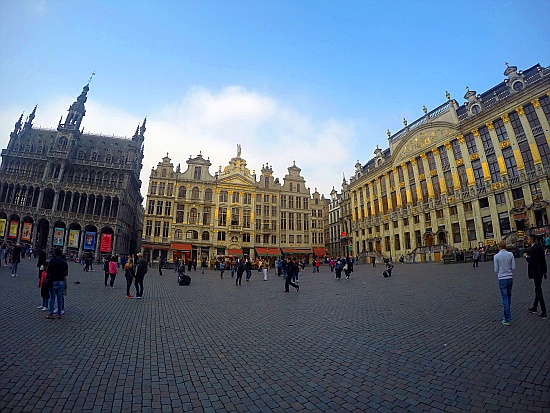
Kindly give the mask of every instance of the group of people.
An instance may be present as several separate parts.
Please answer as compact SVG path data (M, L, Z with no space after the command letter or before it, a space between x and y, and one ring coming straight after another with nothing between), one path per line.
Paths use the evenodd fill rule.
M134 298L130 291L132 284L135 286L135 298L140 300L143 296L143 284L144 278L148 270L148 264L141 253L138 253L135 261L134 255L124 256L120 259L120 264L124 271L124 275L126 280L126 298ZM115 279L118 274L118 256L104 257L102 266L104 273L104 285L107 287L114 288Z

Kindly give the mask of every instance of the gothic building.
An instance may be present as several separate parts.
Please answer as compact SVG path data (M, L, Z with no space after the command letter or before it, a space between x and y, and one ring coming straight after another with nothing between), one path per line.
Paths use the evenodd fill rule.
M182 171L179 164L175 168L168 155L151 171L145 211L143 247L144 255L149 261L156 260L161 256L169 261L182 258L198 260L205 258L210 260L217 256L247 256L253 259L260 257L271 259L289 254L308 259L326 256L325 242L328 206L323 197L316 190L312 195L306 186L299 167L294 164L290 166L282 182L273 176L273 168L267 164L263 164L260 176L250 170L238 147L237 154L224 169L220 168L213 176L210 171L211 162L200 154L187 160L187 169Z
M89 87L88 83L70 108L64 122L60 119L57 129L35 128L33 124L36 106L23 125L21 115L10 135L8 147L2 150L2 162L0 168L0 237L6 243L22 243L38 248L45 247L49 249L60 246L66 254L80 255L84 252L90 252L96 256L132 252L140 249L143 217L142 197L140 193L141 182L139 176L142 167L145 120L131 139L86 133L81 128Z
M462 105L446 94L447 101L432 111L423 108L424 115L410 124L403 119L404 128L392 135L388 130L389 148L382 150L377 148L374 158L362 165L358 162L349 187L352 208L350 212L353 247L360 254L379 253L387 257L399 257L402 253L418 260L439 260L446 251L475 248L480 244L489 245L503 239L520 250L527 230L541 235L549 232L548 210L550 203L550 68L537 65L523 71L507 65L504 81L480 94L468 88Z

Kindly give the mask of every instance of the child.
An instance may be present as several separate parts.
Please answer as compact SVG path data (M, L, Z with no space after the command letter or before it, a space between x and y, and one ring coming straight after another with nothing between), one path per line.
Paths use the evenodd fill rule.
M41 293L42 301L42 306L37 308L39 308L43 311L44 311L48 310L49 296L49 289L46 285L45 280L47 273L48 262L44 262L42 266L43 266L43 271L42 271L40 280L39 285Z

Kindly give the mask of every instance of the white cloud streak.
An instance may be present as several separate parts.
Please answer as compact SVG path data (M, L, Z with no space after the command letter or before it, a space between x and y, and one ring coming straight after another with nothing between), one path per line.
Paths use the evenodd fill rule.
M168 153L174 164L180 163L183 171L186 167L185 160L200 153L212 161L211 174L215 173L220 164L223 168L236 153L236 144L242 144L242 155L250 169L259 172L263 163L268 163L273 167L274 175L282 180L295 160L313 193L315 187L327 197L333 186L340 192L343 171L351 171L356 160L357 141L353 121L330 118L326 119L315 119L288 106L271 97L236 86L230 86L216 92L198 87L192 89L179 101L159 109L156 113L148 114L145 147L144 165L141 176L143 183L142 194L146 192L150 171ZM86 131L130 137L144 118L127 112L117 107L107 106L94 101L92 91L86 106L86 115L83 122ZM64 96L39 105L34 125L56 127L60 114L65 115L68 107L75 99ZM0 111L0 131L5 148L11 130L20 113L12 107Z

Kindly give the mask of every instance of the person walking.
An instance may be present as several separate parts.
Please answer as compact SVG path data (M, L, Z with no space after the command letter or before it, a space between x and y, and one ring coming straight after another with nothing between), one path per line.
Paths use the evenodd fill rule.
M115 256L112 256L110 262L109 260L108 269L110 278L110 282L109 284L110 288L114 288L114 284L116 277L118 273L117 265Z
M473 267L478 267L479 265L480 252L479 251L477 248L473 248L472 252L473 262Z
M40 310L44 311L48 310L49 302L49 289L47 284L45 280L47 276L47 271L48 263L44 262L42 265L43 270L39 281L39 285L42 299L42 305L37 308L42 309Z
M220 278L223 279L223 275L225 270L225 262L222 260L219 265L220 271Z
M13 277L17 277L17 272L18 266L21 260L21 256L22 250L20 244L16 244L12 252L12 256L11 260L12 266L12 275Z
M46 251L44 247L42 247L40 252L39 255L37 265L39 272L39 278L40 278L42 274L43 268L42 268L44 264L47 260L47 256Z
M240 286L242 281L242 277L245 270L244 265L244 264L242 261L242 259L238 259L236 266L237 268L236 272L237 274L236 281L236 285L238 285Z
M347 267L346 272L346 279L348 279L349 281L350 276L353 271L354 260L353 257L349 256L346 259L346 263Z
M201 274L204 274L205 268L207 268L207 262L206 258L203 258L201 261L201 266L202 270Z
M252 264L249 258L247 258L245 263L244 265L246 273L246 281L249 281L251 277L252 273Z
M293 275L297 274L300 270L299 265L296 260L297 259L290 260L290 258L287 258L286 263L287 261L287 267L286 265L287 271L285 281L285 292L289 292L289 286L295 287L297 292L299 291L300 287L299 285L292 282Z
M132 284L135 274L133 259L131 256L126 262L124 266L125 271L126 285L126 298L133 298L133 297L130 293L130 288Z
M387 273L389 278L390 277L392 276L392 270L394 267L393 263L388 259L386 259L385 262L385 270Z
M372 258L372 266L373 268L376 267L376 258L374 255Z
M143 294L143 283L145 274L147 273L148 265L147 261L143 258L143 254L139 253L137 256L138 260L136 265L135 274L135 281L136 295L136 299L141 299Z
M267 263L263 260L261 260L259 266L260 264L261 271L263 275L263 281L267 281L268 277L267 274L268 270Z
M345 265L344 259L342 257L336 261L335 270L335 276L337 280L340 280L342 271Z
M511 298L513 282L513 270L515 270L516 266L514 257L512 253L506 250L506 242L503 240L498 243L499 252L494 257L494 271L497 275L499 284L499 288L502 296L504 313L503 314L502 324L506 326L511 326Z
M524 256L528 264L528 278L534 280L535 288L535 299L532 307L527 310L536 315L539 302L541 307L541 314L538 316L543 319L547 318L546 308L542 290L542 280L547 278L547 267L544 249L541 245L536 243L536 238L534 234L530 234L529 237L530 249L528 254L524 252Z
M162 271L162 269L165 263L165 261L163 257L159 257L159 262L158 267L159 275L162 276L163 276Z
M68 266L66 261L62 257L62 252L60 248L56 248L54 252L54 258L52 258L48 264L48 272L52 285L49 292L50 301L49 302L49 315L45 317L48 319L54 319L54 305L57 298L57 318L61 318L63 313L63 300L64 280L68 273Z
M102 260L102 268L104 272L104 284L106 288L108 286L109 274L109 267L110 257L106 258L104 257Z

